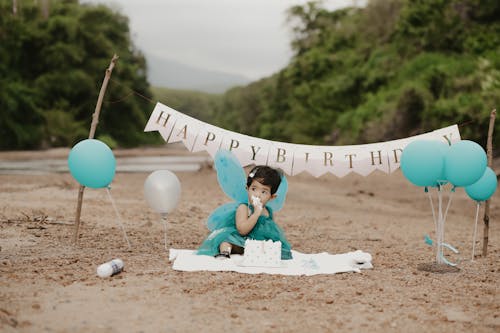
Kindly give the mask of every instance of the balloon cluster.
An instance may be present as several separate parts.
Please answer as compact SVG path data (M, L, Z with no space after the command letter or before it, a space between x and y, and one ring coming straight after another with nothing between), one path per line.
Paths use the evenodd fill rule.
M94 139L86 139L76 144L70 151L68 159L68 166L71 174L81 185L92 188L101 188L108 187L112 181L115 175L116 161L112 151L104 142Z
M457 187L464 187L466 192L470 198L478 202L485 201L489 199L495 192L497 187L497 177L491 168L487 167L487 157L483 148L475 142L467 140L458 141L450 146L440 141L418 140L409 144L403 151L401 158L401 169L405 177L412 183L418 186L431 187L442 186L448 182Z

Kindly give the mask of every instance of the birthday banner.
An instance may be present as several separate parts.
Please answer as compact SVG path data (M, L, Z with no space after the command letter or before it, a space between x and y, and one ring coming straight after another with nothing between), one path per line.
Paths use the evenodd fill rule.
M188 150L192 152L207 151L213 158L219 149L225 149L233 152L243 166L254 165L268 165L272 167L279 168L289 175L296 175L305 171L316 177L329 173L342 177L352 172L365 176L376 170L380 170L386 173L392 173L400 167L400 157L403 150L410 142L417 140L438 140L449 144L461 140L458 126L454 125L423 134L397 140L368 144L344 146L333 146L305 145L266 140L230 131L214 126L191 117L160 103L157 103L143 131L159 131L166 143L182 142Z

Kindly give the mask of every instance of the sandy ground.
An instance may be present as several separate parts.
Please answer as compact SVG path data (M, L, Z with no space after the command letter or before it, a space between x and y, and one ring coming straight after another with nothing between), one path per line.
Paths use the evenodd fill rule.
M459 249L461 254L447 256L451 261L460 261L458 269L435 272L432 268L436 252L423 242L423 236L428 233L434 238L434 226L429 202L423 190L412 185L398 172L392 175L377 173L365 178L353 174L341 179L329 175L316 179L306 174L289 178L290 188L285 207L275 218L284 229L294 249L303 252L341 253L359 249L372 254L374 269L356 273L302 277L265 275L250 275L228 272L179 272L173 270L163 243L163 231L159 216L148 207L143 195L143 185L148 173L118 173L113 183L112 194L124 222L133 250L128 251L111 204L105 190L85 189L81 231L78 246L72 244L78 185L68 173L33 175L0 175L0 331L6 332L305 332L500 332L500 297L498 288L500 273L500 193L495 194L492 201L489 251L486 259L478 255L474 261L470 261L476 204L459 188L454 195L446 225L446 241ZM228 200L217 185L215 171L205 166L200 172L177 172L182 185L182 196L178 209L168 217L168 247L195 249L207 234L204 222L211 211ZM116 257L124 259L125 271L108 279L101 279L95 274L97 265ZM44 152L0 152L0 161L27 158L67 156L67 149ZM152 149L117 152L126 156L160 154ZM482 220L478 231L477 254L482 250ZM179 153L165 149L166 154Z

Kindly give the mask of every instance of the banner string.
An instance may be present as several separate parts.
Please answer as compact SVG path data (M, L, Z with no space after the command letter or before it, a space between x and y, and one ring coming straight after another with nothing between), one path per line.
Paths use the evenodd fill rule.
M458 127L464 127L472 123L474 123L474 121L470 120L461 124L457 124Z
M130 96L135 95L139 97L152 104L156 104L156 103L153 99L146 96L123 84L122 84L116 80L110 78L110 81L130 91L130 92L123 97L116 100L110 101L112 100L107 100L106 103L113 104L119 103L129 98ZM470 120L463 123L456 125L460 128L474 123L474 120ZM418 133L414 135L418 135L420 133Z
M131 92L129 93L123 97L117 100L109 101L105 101L110 104L115 104L123 101L127 99L131 96L135 94L135 92Z
M127 95L117 100L113 101L105 101L108 103L113 104L121 102L129 97L133 95L135 95L153 104L155 104L155 102L150 98L138 92L123 84L122 84L116 80L110 78L110 81L130 91Z

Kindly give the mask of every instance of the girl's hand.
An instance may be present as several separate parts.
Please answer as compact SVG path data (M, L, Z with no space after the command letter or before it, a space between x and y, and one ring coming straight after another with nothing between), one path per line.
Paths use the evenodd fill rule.
M261 215L263 210L263 206L261 205L258 205L254 206L254 212L259 216Z
M258 216L260 216L262 212L263 208L262 204L259 198L254 196L252 196L252 203L254 208L254 212L258 214Z

